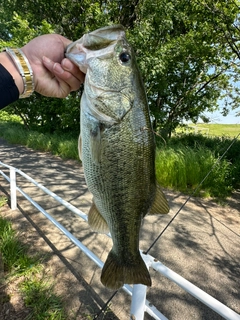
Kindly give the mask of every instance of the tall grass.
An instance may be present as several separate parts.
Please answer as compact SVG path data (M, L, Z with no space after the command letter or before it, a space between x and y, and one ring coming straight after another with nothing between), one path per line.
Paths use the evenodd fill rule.
M226 184L230 185L234 189L240 189L240 178L239 180L240 172L240 139L235 139L227 137L213 137L209 138L200 134L183 134L173 138L168 142L168 146L174 148L174 149L183 146L191 148L189 149L198 150L199 148L203 148L211 151L213 157L217 159L221 156L227 151L224 158L229 164L229 169L230 171L228 175L226 175ZM161 147L161 143L162 142L158 141L159 147ZM230 144L232 146L229 148Z
M202 184L200 188L196 191L195 195L219 197L223 198L230 194L232 188L229 184L229 177L231 169L231 164L226 160L222 160L219 164L212 151L201 146L197 149L193 149L183 146L179 146L174 148L170 147L166 147L158 150L156 156L156 174L158 182L164 187L182 191L184 192L191 193L196 189L203 180L207 174L211 171L208 177Z
M16 144L24 145L35 150L50 152L55 155L62 157L64 159L72 159L79 160L78 151L78 137L68 134L61 134L57 133L51 134L47 133L45 134L37 131L27 130L20 124L11 123L11 124L4 123L0 123L0 136L7 140L9 143Z

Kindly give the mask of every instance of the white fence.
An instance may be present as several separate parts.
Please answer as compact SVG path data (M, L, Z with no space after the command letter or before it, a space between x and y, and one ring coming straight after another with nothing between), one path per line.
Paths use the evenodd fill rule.
M10 184L11 209L15 210L17 207L17 191L19 192L63 233L80 249L93 261L102 269L104 263L80 241L75 237L63 226L57 221L37 203L16 184L16 174L20 175L40 189L60 203L62 205L78 216L87 221L87 215L49 190L45 187L20 170L11 166L7 165L0 161L0 166L2 166L9 169L9 176L5 174L1 169L0 173ZM150 255L141 254L148 268L152 268L178 285L224 318L231 320L240 320L240 315L235 312L223 304L176 273L162 264L162 263ZM146 299L146 293L147 287L140 284L138 285L124 285L123 290L132 296L131 309L130 311L131 315L131 319L140 320L144 320L144 313L146 312L157 320L167 320L167 318L154 306Z

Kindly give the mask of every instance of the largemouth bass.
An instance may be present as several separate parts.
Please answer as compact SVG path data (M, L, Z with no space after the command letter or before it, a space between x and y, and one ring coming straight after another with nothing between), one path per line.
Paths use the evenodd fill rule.
M156 182L155 175L155 144L150 119L147 98L133 51L126 39L124 29L120 24L99 29L85 35L79 40L69 45L66 51L66 57L75 63L86 74L83 94L81 100L81 132L79 142L79 151L82 162L87 185L93 196L93 202L88 215L88 219L90 227L99 232L110 232L112 237L113 245L102 270L101 281L107 288L116 289L122 287L124 283L131 284L139 283L150 286L151 280L148 270L140 254L139 247L139 235L142 219L148 213L167 213L169 209L167 202Z

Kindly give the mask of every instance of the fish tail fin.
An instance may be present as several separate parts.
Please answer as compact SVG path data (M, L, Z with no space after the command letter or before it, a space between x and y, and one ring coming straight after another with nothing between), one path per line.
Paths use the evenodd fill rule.
M102 270L101 279L102 284L106 287L110 289L116 290L120 288L125 284L142 284L147 286L151 286L151 280L150 275L145 263L141 257L139 252L139 256L134 263L124 263L119 261L112 249L109 254Z

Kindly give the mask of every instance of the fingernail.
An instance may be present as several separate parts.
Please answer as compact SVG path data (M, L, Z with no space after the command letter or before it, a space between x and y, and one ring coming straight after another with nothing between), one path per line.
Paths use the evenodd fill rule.
M71 71L72 69L72 64L69 59L65 58L63 59L61 64L66 71Z
M59 63L54 63L53 69L56 73L60 74L64 73L64 71Z

